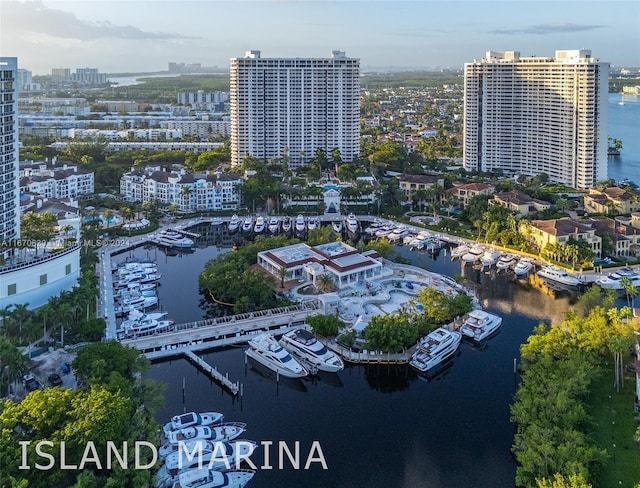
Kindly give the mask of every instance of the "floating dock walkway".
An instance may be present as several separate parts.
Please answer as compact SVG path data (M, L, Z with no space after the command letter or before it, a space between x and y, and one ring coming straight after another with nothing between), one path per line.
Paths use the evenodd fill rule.
M191 351L184 351L183 354L189 360L196 365L206 373L213 379L228 390L234 395L237 395L241 390L241 384L238 382L233 382L228 378L228 374L224 375L217 370L217 368L213 367L201 358Z

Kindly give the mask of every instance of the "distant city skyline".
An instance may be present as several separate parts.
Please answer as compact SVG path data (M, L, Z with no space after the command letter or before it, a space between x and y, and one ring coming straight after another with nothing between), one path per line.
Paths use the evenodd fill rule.
M51 68L94 67L105 73L167 71L168 62L196 63L228 70L230 59L252 49L261 50L264 57L327 57L333 49L346 51L350 56L360 58L362 70L401 68L416 69L439 68L462 69L463 64L483 57L486 51L516 50L525 55L552 56L555 50L588 48L596 58L612 63L613 67L640 66L640 3L636 1L504 1L410 0L406 1L222 0L162 1L158 0L14 1L0 0L0 56L18 56L19 66L36 74L51 74Z

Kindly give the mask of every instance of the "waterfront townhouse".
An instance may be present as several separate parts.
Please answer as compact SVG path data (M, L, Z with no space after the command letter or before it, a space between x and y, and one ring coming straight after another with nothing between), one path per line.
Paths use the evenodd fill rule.
M524 236L541 251L549 244L556 245L566 245L572 237L576 241L583 241L589 244L595 256L600 256L602 251L602 239L596 233L596 229L588 224L568 218L551 220L534 220L530 222L524 222L521 229Z
M120 192L124 201L139 202L155 200L163 206L176 204L181 212L186 212L206 210L237 210L241 203L241 186L245 183L240 175L222 172L198 174L185 171L166 171L156 167L151 167L144 170L133 170L123 175L120 181Z
M411 203L417 192L424 191L438 187L443 190L445 181L443 176L427 175L414 175L404 174L397 177L399 184L404 196L404 204ZM427 202L427 201L431 202L436 200L435 195L431 198L421 198L420 203Z
M56 164L55 157L52 162L31 162L21 163L19 168L20 178L20 191L36 193L45 197L58 199L75 198L81 195L89 195L94 193L94 173L76 165L65 163Z
M613 214L629 214L640 211L640 193L623 189L618 187L609 187L602 190L595 189L591 189L588 194L584 195L584 205L585 211L592 213Z
M546 201L533 198L523 192L516 190L495 194L492 203L505 207L514 212L523 216L527 216L534 212L547 210L547 209L551 208L551 203Z
M469 200L478 195L490 195L494 193L495 189L494 185L483 183L470 183L457 186L447 191L456 199L456 201L461 208L463 208L468 204Z
M618 219L614 219L606 217L592 217L584 220L584 223L592 226L600 237L606 237L610 245L610 249L606 249L607 254L620 257L625 257L636 256L640 254L640 229L634 228L629 220Z

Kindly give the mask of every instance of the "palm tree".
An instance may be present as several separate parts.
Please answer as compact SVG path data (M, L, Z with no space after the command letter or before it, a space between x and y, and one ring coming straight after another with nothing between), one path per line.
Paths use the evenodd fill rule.
M638 295L638 291L636 287L631 279L627 277L624 277L620 279L620 284L625 292L627 300L627 303L629 307L633 308L634 302L634 298Z
M286 267L283 266L279 268L278 273L279 278L280 276L281 282L281 288L284 288L284 281L286 277L287 277L289 273Z
M108 209L106 209L102 214L103 219L105 220L107 225L107 229L109 229L111 219L113 218L114 214L114 213L112 210Z
M316 282L316 286L319 291L324 292L332 291L335 287L334 279L329 274L325 273L318 277Z
M18 328L18 343L22 343L22 333L23 329L26 325L31 316L32 312L28 308L28 304L19 304L14 306L14 310L12 311L11 318L16 324Z
M183 186L180 191L180 195L183 202L183 209L187 210L191 210L190 199L191 193L192 195L193 190L191 187L187 186Z
M0 378L7 381L7 394L9 384L18 381L27 370L24 364L24 358L21 352L9 341L5 339L0 339Z

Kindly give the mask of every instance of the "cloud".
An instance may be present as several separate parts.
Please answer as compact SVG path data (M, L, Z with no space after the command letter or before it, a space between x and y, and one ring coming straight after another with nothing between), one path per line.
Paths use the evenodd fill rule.
M7 22L3 22L3 29L12 26L18 26L22 32L30 32L57 38L72 39L83 41L93 41L99 39L156 40L191 39L195 38L173 33L159 32L148 32L130 25L116 25L110 22L91 22L80 19L70 12L46 7L41 0L20 2L3 2L3 16Z
M488 32L492 34L513 35L527 34L542 35L561 33L569 33L594 30L602 28L607 26L601 25L581 25L569 23L549 23L530 26L518 29L502 29L490 31Z

